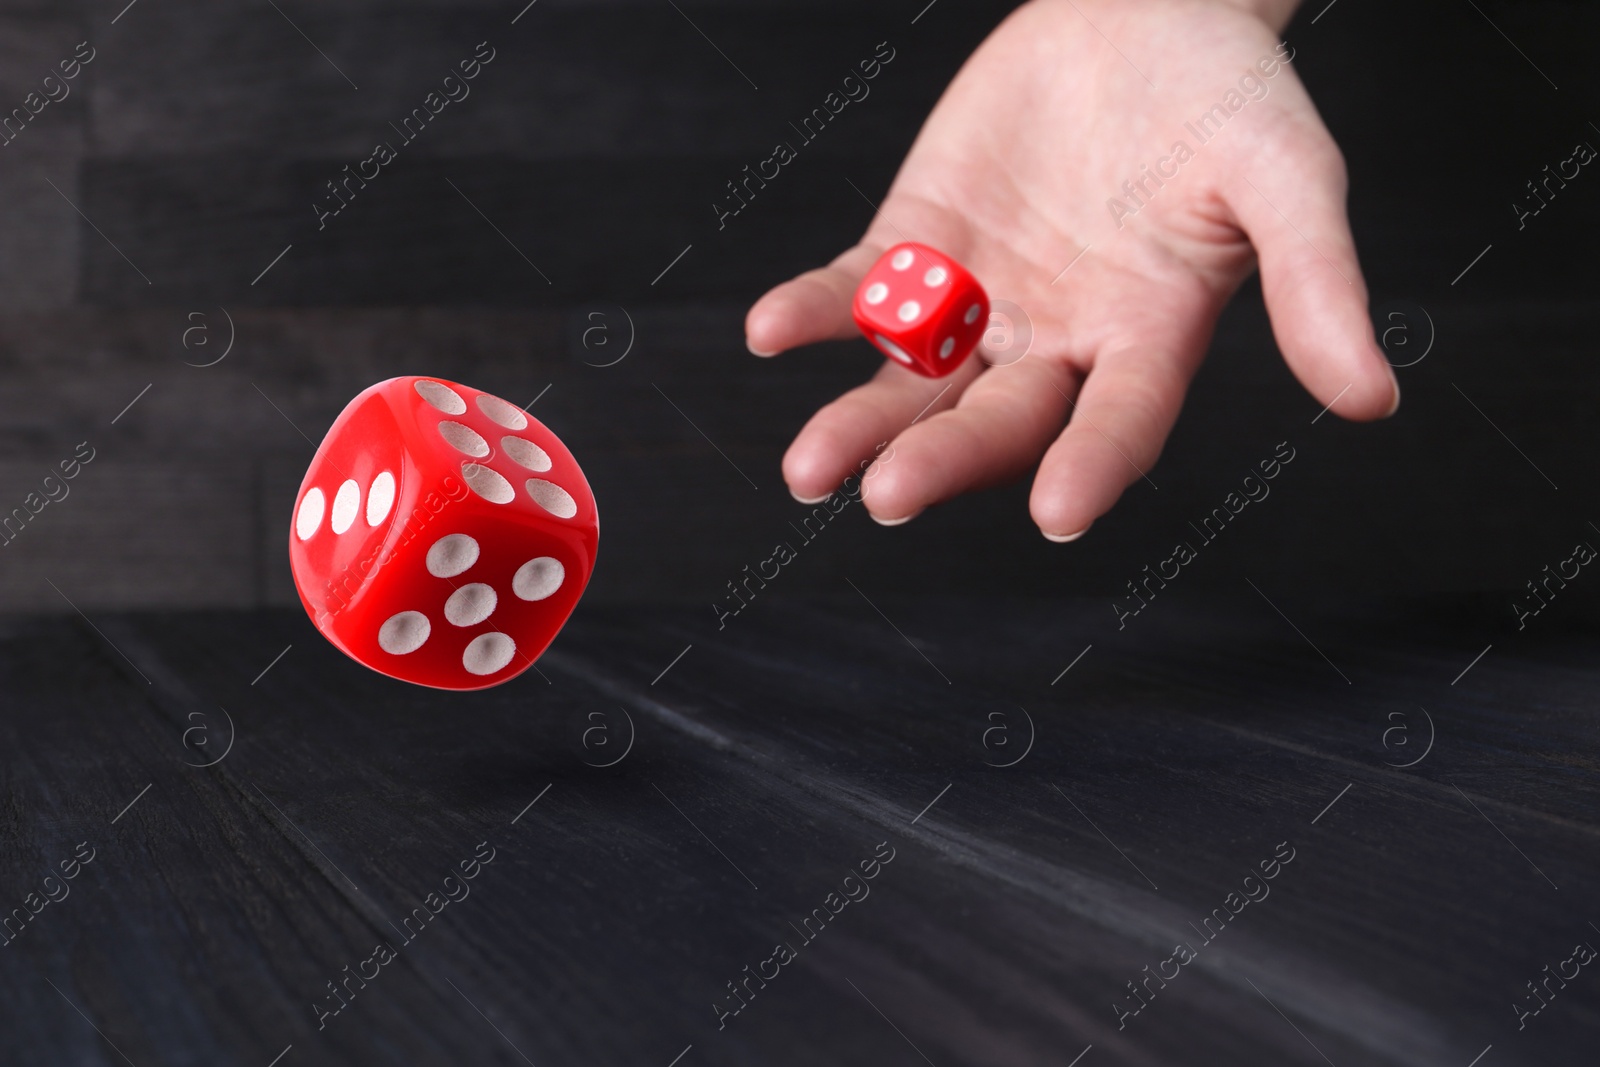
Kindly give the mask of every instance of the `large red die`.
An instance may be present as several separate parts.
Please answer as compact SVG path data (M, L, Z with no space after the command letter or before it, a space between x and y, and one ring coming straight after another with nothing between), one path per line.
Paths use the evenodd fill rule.
M533 664L572 613L592 573L598 542L598 519L593 495L572 454L549 429L506 400L459 384L432 378L400 377L371 386L353 399L330 428L298 492L289 538L290 563L299 596L319 631L338 648L367 667L404 681L451 690L479 689L508 681Z
M863 334L889 358L911 370L932 378L950 374L977 347L987 323L990 303L981 285L968 271L951 258L927 246L907 241L889 248L865 275L854 297L852 315Z

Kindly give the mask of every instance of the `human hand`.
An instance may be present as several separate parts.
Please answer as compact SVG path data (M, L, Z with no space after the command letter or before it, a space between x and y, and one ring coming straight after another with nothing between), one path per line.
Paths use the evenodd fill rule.
M978 277L992 297L1019 304L1033 320L1034 340L1026 358L999 367L974 357L947 378L932 381L885 361L871 381L824 407L806 424L783 458L783 473L793 495L807 502L826 496L886 439L893 447L867 471L862 498L874 520L892 526L960 493L1016 478L1039 460L1029 504L1033 519L1052 541L1074 540L1156 461L1225 303L1259 261L1266 304L1283 358L1308 391L1336 414L1356 421L1385 417L1399 406L1399 386L1375 339L1346 211L1344 162L1268 23L1287 20L1286 0L1034 0L1011 15L968 60L930 115L860 244L832 262L768 291L746 316L747 345L759 356L857 334L849 309L860 278L886 247L904 240L924 241L954 257Z

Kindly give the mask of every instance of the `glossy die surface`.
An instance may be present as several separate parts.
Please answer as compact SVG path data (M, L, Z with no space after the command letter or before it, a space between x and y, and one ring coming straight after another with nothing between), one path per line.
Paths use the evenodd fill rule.
M378 672L416 684L451 690L478 689L506 682L534 663L569 617L590 578L598 548L598 519L592 492L572 455L550 430L506 400L442 379L402 377L375 384L354 398L329 429L297 494L289 535L290 562L297 590L318 631L347 655Z
M852 314L861 332L893 362L931 378L947 375L963 362L978 345L987 324L990 303L982 287L970 273L951 258L925 245L909 242L890 247L864 276L853 301Z

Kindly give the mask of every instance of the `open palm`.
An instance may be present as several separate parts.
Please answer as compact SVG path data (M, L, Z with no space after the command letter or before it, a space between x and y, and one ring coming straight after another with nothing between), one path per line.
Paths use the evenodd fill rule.
M974 357L947 379L929 380L886 361L871 381L821 409L797 436L782 464L793 495L807 502L827 495L885 440L894 442L869 472L863 500L876 521L893 525L962 492L1015 478L1039 461L1031 496L1031 514L1047 538L1066 541L1080 535L1158 458L1224 303L1258 262L1276 340L1293 372L1318 401L1348 419L1382 418L1398 406L1398 386L1375 340L1346 213L1343 161L1266 21L1220 0L1034 0L1007 19L966 63L928 119L862 241L829 265L776 287L753 306L745 323L750 350L765 356L817 341L855 336L849 305L861 277L886 247L907 239L931 244L968 266L994 298L1014 302L1031 318L1034 338L1025 358L996 366Z

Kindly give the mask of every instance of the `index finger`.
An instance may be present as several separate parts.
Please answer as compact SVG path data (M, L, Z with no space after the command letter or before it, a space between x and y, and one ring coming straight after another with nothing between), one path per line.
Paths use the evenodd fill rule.
M866 273L888 247L907 241L919 241L931 245L964 262L973 240L965 219L931 200L892 189L881 205L873 205L874 217L861 241L832 261L828 266L811 270L769 291L752 306L746 317L747 347L758 356L772 356L788 349L822 341L847 339L859 335L850 313L856 290Z
M752 306L746 317L747 348L757 356L771 356L792 348L822 341L847 339L858 334L850 312L855 292L866 272L886 247L864 239L825 267L810 270L770 290Z

